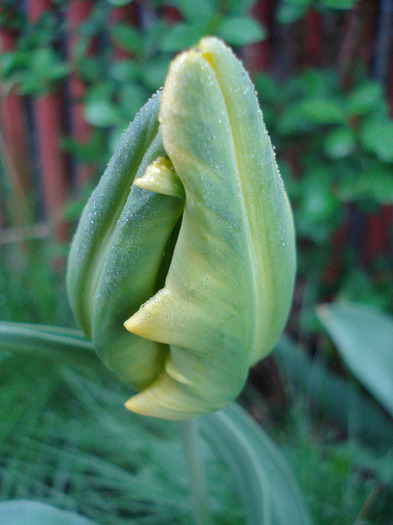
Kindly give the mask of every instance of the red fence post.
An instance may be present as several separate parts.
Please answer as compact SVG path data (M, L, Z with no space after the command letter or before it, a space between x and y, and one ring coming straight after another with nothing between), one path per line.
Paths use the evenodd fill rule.
M28 223L32 221L31 210L28 203L29 177L29 160L27 134L24 109L22 99L16 94L14 88L9 91L1 92L1 100L0 117L2 141L1 145L4 162L7 167L7 174L16 204L13 204L12 219L19 225ZM15 48L16 40L16 34L10 29L0 28L1 47L3 52L11 51ZM3 83L3 89L7 87Z
M362 258L365 264L368 264L375 259L389 255L389 238L393 231L393 207L388 205L383 205L379 210L374 212L367 217L367 220L363 244L361 248L362 250Z
M131 22L131 23L136 25L137 21L137 6L135 2L127 5L115 8L111 12L111 19L114 25L122 22L127 23ZM130 51L124 49L114 44L114 50L113 55L115 60L121 60L130 59L131 55Z
M274 15L276 4L275 0L268 1L264 0L258 0L252 9L252 16L266 28L268 34L266 39L261 42L247 46L244 50L244 58L247 69L249 70L251 74L258 71L265 71L269 68L271 59L273 36L272 34L274 26Z
M85 93L85 86L83 80L74 67L69 78L69 86L71 101L71 134L73 139L80 144L85 144L89 139L91 132L91 128L84 118L82 100ZM68 29L67 40L67 45L68 59L72 64L75 51L78 44L78 39L77 30L88 18L93 4L91 0L72 0L69 5L66 16ZM83 163L78 163L76 167L76 184L78 188L82 187L91 177L93 173L93 166Z
M63 207L66 195L66 169L65 158L61 151L59 145L62 132L62 107L58 92L53 92L34 98L34 116L37 133L38 151L42 186L43 202L47 220L54 229L56 238L62 242L67 236L65 223L63 221ZM47 0L29 0L27 4L28 18L31 23L36 23L44 13L51 9L51 3Z
M308 66L313 66L320 65L323 53L323 32L321 15L314 8L310 8L307 13L305 19L304 45L305 53L305 61Z

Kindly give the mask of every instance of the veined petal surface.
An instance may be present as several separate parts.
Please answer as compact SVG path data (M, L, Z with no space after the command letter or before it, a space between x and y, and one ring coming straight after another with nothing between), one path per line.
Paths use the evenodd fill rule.
M240 62L222 42L214 38L205 38L196 48L179 55L172 63L163 89L159 118L164 149L184 187L185 203L181 226L164 286L139 309L126 323L127 329L141 338L170 346L164 368L155 381L126 404L130 410L158 417L185 419L220 408L236 397L243 386L250 366L270 352L285 324L291 302L296 262L292 214L275 161L275 155L265 128L253 85Z

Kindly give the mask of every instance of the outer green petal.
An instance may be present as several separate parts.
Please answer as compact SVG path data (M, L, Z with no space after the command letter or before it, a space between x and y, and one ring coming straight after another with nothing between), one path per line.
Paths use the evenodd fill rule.
M291 301L295 269L295 252L292 216L251 81L240 63L223 43L216 39L209 38L201 41L199 48L182 54L172 63L163 91L160 113L161 130L164 147L185 189L186 199L181 228L164 287L127 321L126 326L132 332L146 339L170 345L170 352L163 372L151 386L130 400L127 405L131 410L158 417L187 418L220 408L237 396L244 383L249 367L271 350L285 323Z
M125 133L105 173L85 208L72 244L68 265L68 290L70 302L75 316L81 327L93 341L95 348L107 366L136 390L144 388L154 380L161 372L168 349L163 345L136 336L126 331L123 326L124 320L155 292L159 271L167 244L184 205L180 199L145 191L132 185L135 177L141 177L149 163L164 153L158 127L157 116L159 105L159 96L151 99L141 111Z

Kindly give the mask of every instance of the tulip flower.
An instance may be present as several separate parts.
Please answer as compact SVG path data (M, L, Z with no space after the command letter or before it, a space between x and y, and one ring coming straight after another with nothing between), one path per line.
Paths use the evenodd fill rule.
M69 261L68 286L71 304L76 318L106 364L137 392L125 405L134 412L168 419L187 419L222 408L239 394L246 380L249 368L271 351L285 325L292 298L296 261L292 214L252 83L241 63L224 43L215 38L203 38L198 46L177 56L171 64L162 92L147 103L125 134L102 179L86 207L73 242Z

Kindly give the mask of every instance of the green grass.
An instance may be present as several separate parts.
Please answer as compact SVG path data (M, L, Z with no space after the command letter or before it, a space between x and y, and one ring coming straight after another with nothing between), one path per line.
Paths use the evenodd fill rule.
M97 362L87 377L65 365L49 365L48 361L22 356L2 356L0 371L0 500L24 498L39 500L85 515L103 525L132 524L190 524L192 510L177 423L151 419L129 413L123 406L128 394ZM310 421L305 408L306 400L300 395L292 404L280 425L270 423L269 430L292 467L311 509L316 525L393 525L393 456L391 451L382 453L339 437L335 428L326 420ZM208 442L204 441L202 450L209 488L209 506L217 524L233 525L242 524L241 511L234 489L235 484L227 467L218 460Z
M187 479L177 424L133 415L122 406L128 394L111 384L108 376L99 365L88 378L65 366L50 366L43 362L32 363L27 358L9 357L2 360L0 372L0 500L23 498L39 500L89 517L103 525L132 523L157 525L162 524L190 524L192 511ZM232 489L233 481L226 467L215 456L207 442L203 442L203 459L207 472L209 492L209 506L217 524L232 525L242 523L239 505Z
M378 461L375 457L375 464L366 469L360 460L351 450L352 444L347 442L343 444L337 443L327 444L311 435L302 439L294 438L292 442L282 443L281 449L294 470L299 483L305 494L316 524L327 525L393 525L393 486L391 482L387 483L380 478L377 467ZM382 459L386 461L392 462L392 456Z
M47 239L43 240L31 240L24 243L17 243L0 246L1 251L0 262L0 320L9 321L54 324L65 326L74 325L70 309L68 305L64 283L66 270L64 252L65 248Z
M382 447L376 440L374 447L356 437L351 437L349 429L343 429L335 420L335 415L333 411L318 414L310 409L310 403L314 402L307 393L298 390L288 394L289 400L288 411L282 417L280 426L273 425L268 429L292 468L309 506L316 525L393 525L393 444L390 448Z

